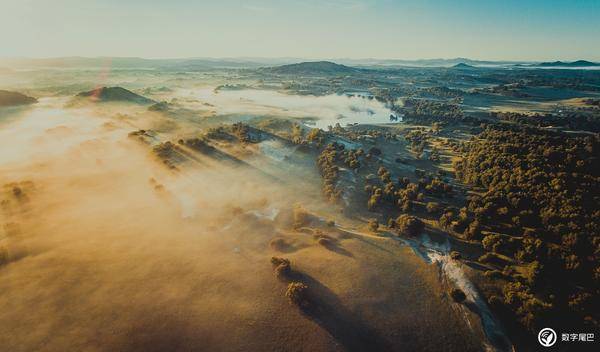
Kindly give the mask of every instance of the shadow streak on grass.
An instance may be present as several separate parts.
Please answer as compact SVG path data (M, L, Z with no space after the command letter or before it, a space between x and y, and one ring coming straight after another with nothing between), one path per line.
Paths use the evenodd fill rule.
M289 280L296 281L305 283L309 289L309 305L301 310L303 314L328 332L347 351L387 351L391 350L378 334L353 313L344 308L340 300L334 292L314 278L307 274L293 271L289 276Z
M320 244L328 250L338 254L353 258L354 256L351 252L347 250L342 247L336 242L332 241L329 241L324 244Z
M281 179L253 166L247 162L236 157L224 151L213 146L207 145L207 147L201 149L190 145L185 145L186 150L180 147L180 154L184 155L187 158L199 162L203 162L193 153L197 153L205 156L217 162L233 167L243 167L265 177L271 181L278 183L285 183Z
M378 245L374 243L374 238L373 240L365 238L361 236L356 235L350 232L338 228L337 231L345 238L350 238L355 239L365 244L369 245L387 253L393 255L396 254L392 251L382 246ZM384 232L384 236L381 236L381 239L384 239L392 237L392 235Z

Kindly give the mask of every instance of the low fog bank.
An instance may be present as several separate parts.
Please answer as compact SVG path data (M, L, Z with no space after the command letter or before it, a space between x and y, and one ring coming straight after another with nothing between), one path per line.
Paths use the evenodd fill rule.
M253 216L242 216L245 211L261 212L283 207L284 194L277 186L247 175L243 171L216 165L174 174L155 161L146 147L127 138L130 123L109 118L92 109L63 110L57 100L29 111L0 131L0 173L2 177L2 229L0 243L6 263L1 266L0 294L0 340L7 350L59 350L66 345L73 349L98 349L171 350L180 344L210 346L212 340L219 340L218 331L228 330L227 312L237 311L240 316L260 316L264 311L247 297L264 296L264 283L256 273L256 261L267 263L264 251L275 229Z
M359 92L347 95L331 94L322 96L286 94L272 90L262 90L246 88L240 89L231 88L218 90L209 88L201 89L179 89L164 96L174 98L179 102L190 107L203 107L199 102L212 108L216 113L225 115L230 114L268 115L285 116L301 119L311 126L324 129L337 123L343 125L359 123L389 123L392 112L389 107L373 98L369 93Z

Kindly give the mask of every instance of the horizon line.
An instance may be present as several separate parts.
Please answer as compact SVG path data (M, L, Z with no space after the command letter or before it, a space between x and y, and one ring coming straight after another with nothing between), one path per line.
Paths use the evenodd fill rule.
M590 60L582 58L576 59L556 59L558 58L536 60L530 59L525 60L511 59L476 59L465 57L446 57L410 59L406 58L384 58L364 57L360 58L348 57L306 57L284 56L224 56L220 57L216 56L212 57L208 56L157 57L131 56L93 56L70 55L66 56L0 56L0 60L35 60L80 59L132 59L155 60L192 60L196 59L211 60L291 60L322 61L334 61L338 60L361 61L406 61L410 62L419 61L439 61L464 60L486 62L530 63L541 62L551 62L560 61L564 62L587 61L595 63L599 63L600 61Z

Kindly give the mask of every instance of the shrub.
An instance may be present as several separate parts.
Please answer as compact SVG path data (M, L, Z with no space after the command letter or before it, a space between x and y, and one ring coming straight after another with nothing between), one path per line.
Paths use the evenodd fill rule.
M285 296L289 299L290 303L301 307L304 307L308 305L308 286L303 283L299 282L292 282L289 283L286 291Z

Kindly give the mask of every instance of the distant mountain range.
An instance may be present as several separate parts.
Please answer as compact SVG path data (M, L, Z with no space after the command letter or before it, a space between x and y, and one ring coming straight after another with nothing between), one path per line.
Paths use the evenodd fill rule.
M543 62L536 65L536 66L547 67L589 67L600 66L600 63L597 63L584 60L576 60L578 61L568 62L559 61L549 62Z
M132 57L64 57L60 58L26 58L0 59L0 66L4 66L12 68L100 68L123 69L166 69L187 70L191 71L199 69L228 68L253 68L265 66L263 63L232 59L212 59L194 58L172 59L151 59Z
M85 98L89 99L93 101L104 102L127 102L139 104L143 105L147 105L155 103L155 101L132 92L124 88L120 87L104 87L96 89L89 91L80 93L75 97L81 98Z
M211 69L252 69L277 66L281 65L286 66L307 62L322 63L324 72L344 71L326 65L335 63L350 68L384 68L407 67L450 67L463 64L475 67L486 66L511 66L526 67L530 66L547 67L582 67L599 66L600 64L583 60L568 62L559 61L551 62L513 61L476 60L465 58L405 60L399 59L360 59L340 58L329 61L309 60L305 58L259 58L255 57L233 58L192 58L170 59L151 59L132 57L64 57L62 58L26 58L0 59L0 66L13 69L18 68L100 68L123 69L155 69L185 71L191 71ZM290 70L303 71L302 67L295 68L291 66ZM311 72L315 72L316 67L312 67Z
M37 102L37 99L28 96L17 92L13 92L4 90L0 90L0 107L4 107L17 106L33 104Z
M477 60L459 57L460 58L442 59L420 59L414 60L392 59L383 60L377 59L340 59L335 61L341 63L348 65L361 66L368 66L375 67L379 66L392 67L398 66L423 67L451 67L461 63L473 66L507 66L522 63L528 63L523 61L499 61Z
M280 74L307 75L331 75L348 74L360 72L361 70L356 68L334 63L329 61L317 61L315 62L304 62L273 67L263 68L262 71L271 73Z

